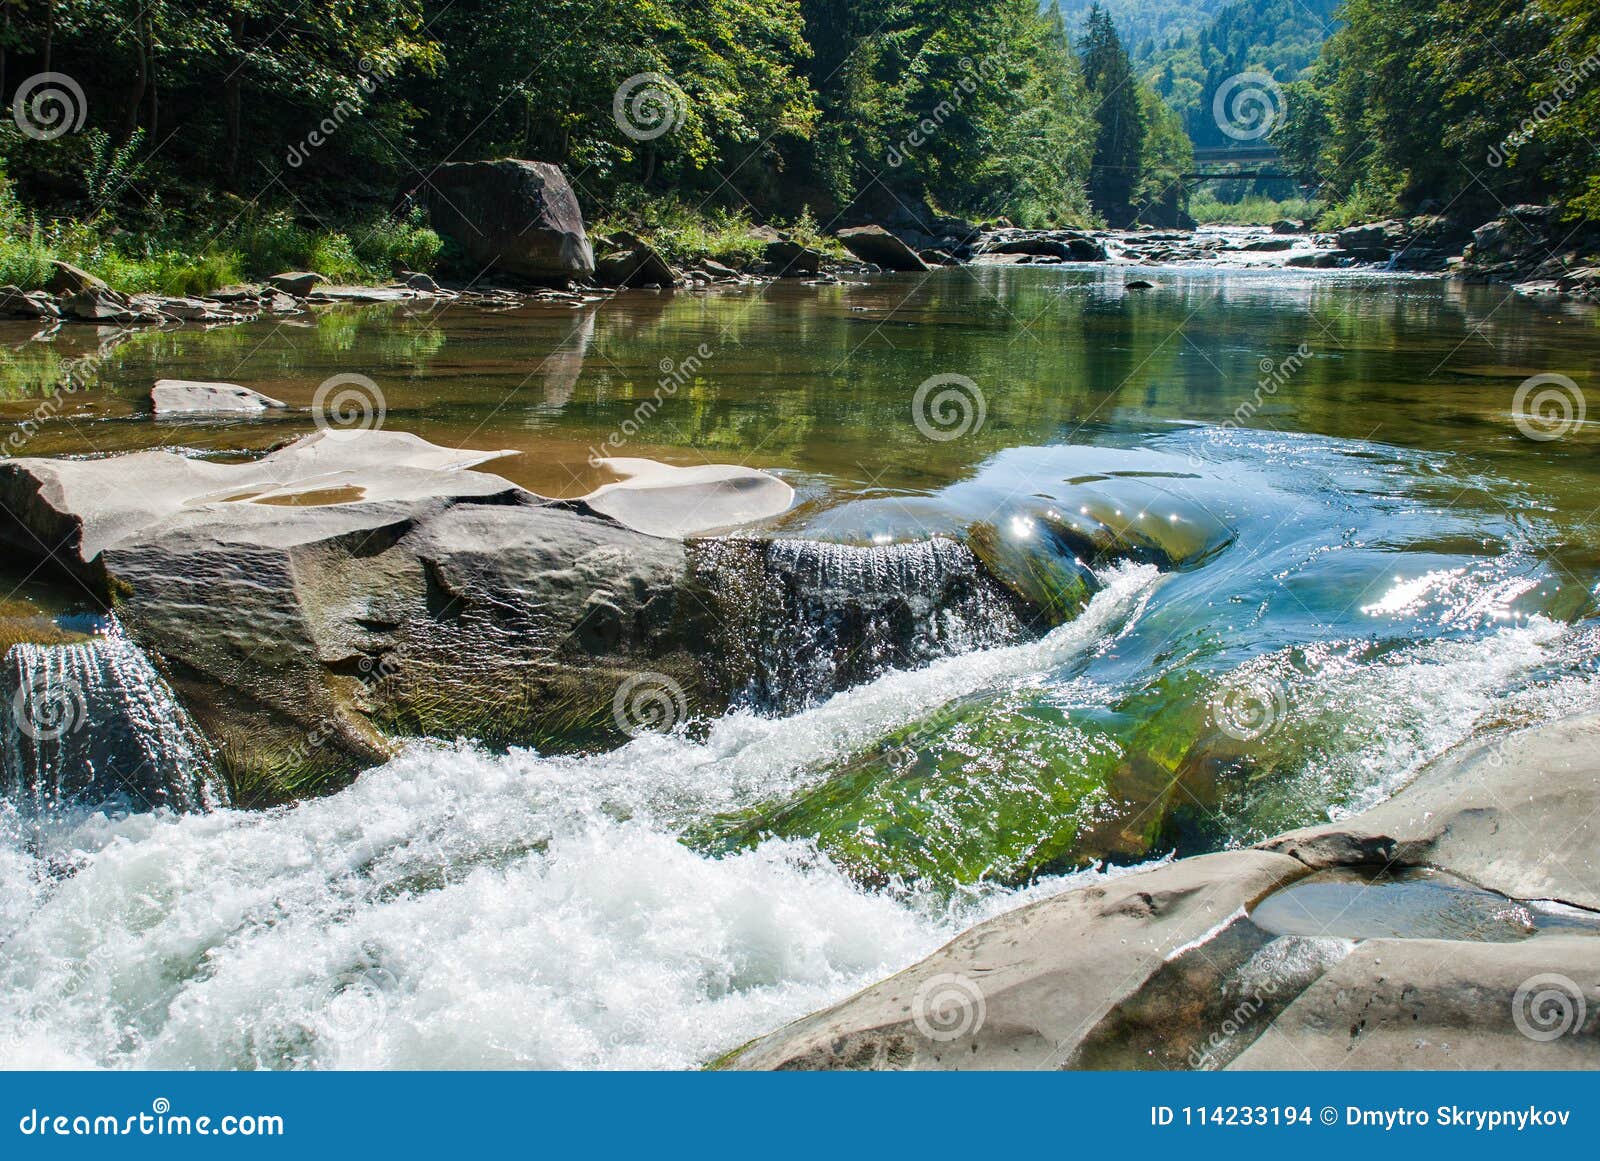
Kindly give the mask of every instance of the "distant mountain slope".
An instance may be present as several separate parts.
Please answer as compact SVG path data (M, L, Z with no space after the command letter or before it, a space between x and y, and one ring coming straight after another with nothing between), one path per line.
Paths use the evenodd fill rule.
M1125 46L1136 61L1152 54L1182 33L1192 34L1208 25L1214 15L1227 4L1227 0L1101 0L1100 6L1108 12ZM1058 6L1069 30L1076 39L1094 0L1061 0ZM1048 12L1053 0L1042 0L1041 8Z

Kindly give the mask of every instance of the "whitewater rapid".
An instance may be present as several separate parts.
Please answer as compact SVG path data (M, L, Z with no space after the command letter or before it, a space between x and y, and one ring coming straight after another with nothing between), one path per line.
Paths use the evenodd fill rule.
M580 758L488 753L470 744L419 743L334 796L271 812L85 818L41 834L11 815L0 850L0 1059L10 1067L252 1068L410 1067L687 1068L913 963L975 920L1068 886L1072 876L1019 892L979 890L956 902L859 888L808 844L774 841L718 859L695 853L677 840L682 821L769 798L817 776L826 763L965 694L1034 675L1113 640L1160 582L1154 568L1118 569L1081 617L1040 640L891 674L787 720L734 713L715 722L704 740L649 734L610 754Z
M470 743L419 742L335 795L272 811L62 818L45 828L0 805L0 1065L13 1067L208 1068L690 1068L915 962L974 922L1116 869L1048 878L1020 891L985 885L945 894L862 888L807 842L773 840L716 858L682 844L683 829L706 816L781 799L826 777L830 768L954 700L992 691L1048 689L1064 708L1115 701L1079 664L1129 651L1171 578L1146 565L1115 569L1081 616L1036 642L975 653L888 675L787 719L733 712L697 734L645 735L613 753L580 757L488 752ZM1423 641L1376 653L1337 643L1264 655L1247 668L1286 690L1287 737L1319 736L1272 793L1312 801L1377 801L1425 761L1488 727L1572 713L1596 703L1596 629L1530 617L1472 637ZM1413 600L1415 585L1383 599Z

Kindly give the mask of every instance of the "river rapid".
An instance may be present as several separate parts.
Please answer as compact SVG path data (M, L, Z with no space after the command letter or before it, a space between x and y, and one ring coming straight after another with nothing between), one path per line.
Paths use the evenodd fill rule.
M0 1060L11 1066L150 1068L691 1068L914 962L974 922L1089 879L1169 857L1231 847L1382 801L1428 760L1471 738L1600 706L1596 426L1574 409L1554 439L1518 408L1519 385L1541 373L1592 384L1600 340L1592 313L1423 278L1131 268L1127 270L959 269L841 288L779 286L718 296L624 296L592 312L328 313L310 333L253 329L154 337L111 354L81 432L49 428L30 455L169 444L207 453L294 434L294 420L154 427L132 405L155 375L229 379L294 402L334 368L359 366L387 388L389 425L442 442L523 450L495 470L550 493L593 486L586 453L632 417L679 352L711 349L625 452L677 462L743 462L782 473L801 498L775 532L887 544L984 521L1026 553L1042 513L1108 513L1218 533L1191 557L1096 565L1095 593L1080 614L1037 639L965 652L774 713L746 708L600 753L491 752L470 739L419 739L339 793L280 809L38 810L17 793L0 806ZM979 392L932 438L914 408L919 383L958 374Z

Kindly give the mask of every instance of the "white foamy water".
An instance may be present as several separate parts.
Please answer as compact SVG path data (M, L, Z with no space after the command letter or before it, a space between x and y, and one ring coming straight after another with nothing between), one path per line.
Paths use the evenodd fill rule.
M699 744L681 736L646 736L613 753L586 759L487 754L469 745L419 744L335 796L264 814L144 815L111 822L97 817L42 836L15 823L0 855L0 1062L20 1067L691 1067L915 961L970 923L1085 876L1053 880L1024 893L978 892L957 905L863 891L807 845L774 841L719 859L696 854L676 840L682 821L784 793L873 738L927 715L949 699L1042 672L1112 641L1157 585L1155 569L1131 566L1115 572L1082 616L1035 643L988 651L885 677L788 720L728 715Z
M45 831L0 814L0 1063L15 1067L248 1068L417 1067L690 1068L915 962L970 924L1099 873L1052 878L1024 892L976 889L952 902L905 891L866 892L808 844L775 840L716 859L680 843L682 827L709 815L783 798L827 776L828 768L955 699L990 690L1026 689L1093 656L1114 653L1161 583L1152 567L1117 570L1081 617L1037 642L981 652L886 676L786 720L736 713L713 722L702 740L649 734L610 754L580 758L487 753L470 744L419 743L334 796L271 812L78 818ZM1576 663L1595 655L1594 631L1535 618L1475 637L1415 643L1377 654L1334 644L1312 651L1310 674L1286 652L1258 659L1264 675L1288 685L1284 728L1340 741L1336 750L1315 746L1275 793L1329 801L1331 785L1358 786L1361 805L1387 794L1418 764L1486 728L1538 720L1595 705L1595 676ZM1089 690L1094 680L1069 678L1063 689Z

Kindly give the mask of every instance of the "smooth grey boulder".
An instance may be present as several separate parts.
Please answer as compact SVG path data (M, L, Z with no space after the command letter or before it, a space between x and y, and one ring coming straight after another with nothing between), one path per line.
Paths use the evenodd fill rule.
M929 270L928 264L904 242L882 226L875 224L839 230L835 236L856 258L890 271L917 272Z
M787 1068L1600 1068L1600 823L1600 716L1545 725L1441 759L1392 800L1347 822L1293 832L1249 850L1199 856L1073 889L980 924L906 971L728 1054L719 1066L758 1069ZM1266 896L1329 866L1382 870L1429 866L1504 896L1508 913L1528 900L1576 906L1587 933L1530 928L1504 943L1465 938L1342 938L1335 934L1287 934L1251 914Z
M434 228L458 246L475 275L494 270L538 282L564 282L592 277L596 265L578 201L559 166L514 158L491 161L452 163L435 168L423 192Z
M639 532L660 536L678 538L767 519L789 510L795 496L792 487L770 474L734 465L676 467L636 458L610 458L599 462L624 477L620 482L605 485L583 498L585 506Z
M151 397L156 416L212 414L258 415L269 409L281 409L288 406L281 401L235 384L167 379L159 379L152 388Z

